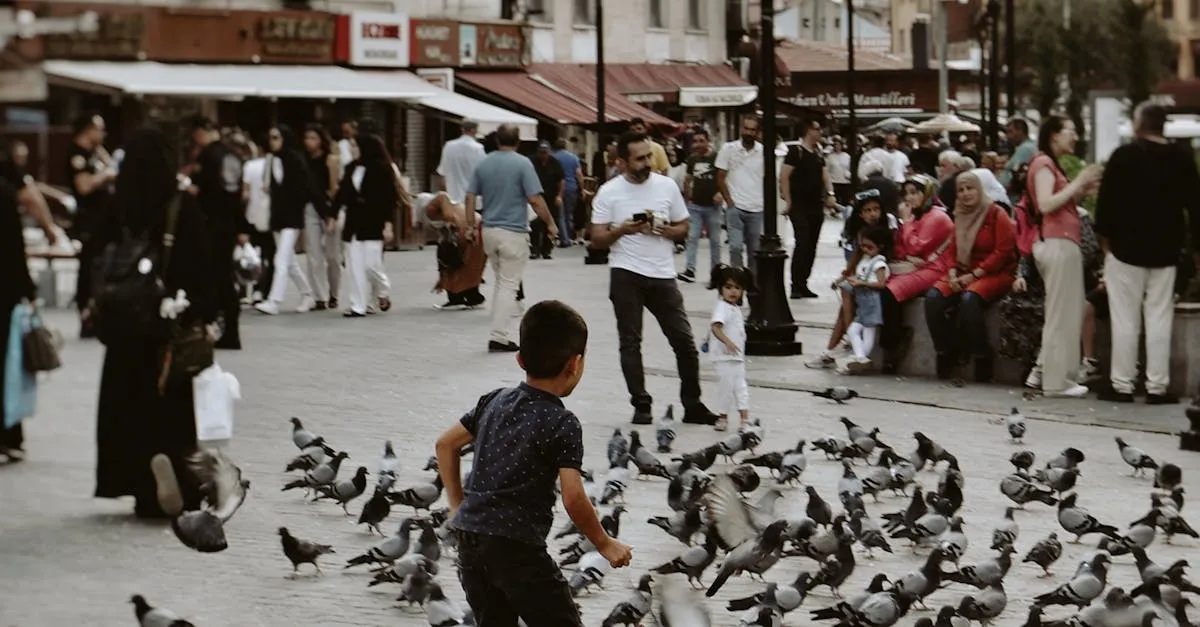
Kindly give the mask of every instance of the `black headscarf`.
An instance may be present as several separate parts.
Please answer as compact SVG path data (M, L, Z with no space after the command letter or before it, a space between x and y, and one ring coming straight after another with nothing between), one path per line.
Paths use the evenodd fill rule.
M144 128L134 132L124 147L124 153L116 183L114 202L116 217L122 227L128 228L131 233L139 233L147 231L160 232L165 228L166 209L172 197L178 189L174 156L163 133L156 128Z

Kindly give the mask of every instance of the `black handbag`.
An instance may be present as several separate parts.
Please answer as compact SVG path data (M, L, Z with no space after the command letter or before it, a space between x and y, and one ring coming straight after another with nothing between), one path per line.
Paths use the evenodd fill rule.
M167 345L159 378L159 392L163 392L168 381L189 380L207 368L214 364L214 345L208 335L207 326L199 321L177 325Z
M62 363L59 355L58 344L53 333L42 324L39 316L34 313L34 326L22 337L22 344L23 364L27 372L33 373L53 371L61 367Z

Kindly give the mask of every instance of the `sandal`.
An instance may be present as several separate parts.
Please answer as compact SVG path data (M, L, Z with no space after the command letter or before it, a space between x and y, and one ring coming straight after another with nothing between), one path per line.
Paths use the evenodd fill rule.
M385 297L378 298L378 304L379 310L383 312L387 312L391 308L392 304L389 298Z
M728 426L728 422L726 417L722 416L718 417L714 424L714 430L716 431L723 432L727 430Z

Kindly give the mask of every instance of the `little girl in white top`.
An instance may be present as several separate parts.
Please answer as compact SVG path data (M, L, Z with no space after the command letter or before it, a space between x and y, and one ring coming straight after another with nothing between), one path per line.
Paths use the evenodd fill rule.
M846 331L854 354L837 368L840 374L855 374L869 371L872 365L869 356L874 349L879 329L883 324L881 292L885 286L890 273L887 260L882 251L892 236L889 227L877 224L866 229L860 234L859 249L862 254L854 275L842 279L854 289L855 309L855 318Z
M709 289L716 289L719 295L710 320L710 334L712 339L708 344L708 350L718 377L717 405L713 408L719 416L714 426L716 431L725 431L728 425L728 413L731 408L737 409L742 427L749 423L748 408L749 399L744 356L746 339L745 320L742 311L738 305L746 289L754 280L747 269L718 264L712 271Z

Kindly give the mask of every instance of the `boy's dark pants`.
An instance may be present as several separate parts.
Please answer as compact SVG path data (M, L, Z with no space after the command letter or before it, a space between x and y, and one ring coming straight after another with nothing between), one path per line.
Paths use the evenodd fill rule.
M562 573L543 547L499 537L458 531L458 563L459 577L477 624L481 627L516 627L518 618L523 619L529 627L582 627L582 620Z

